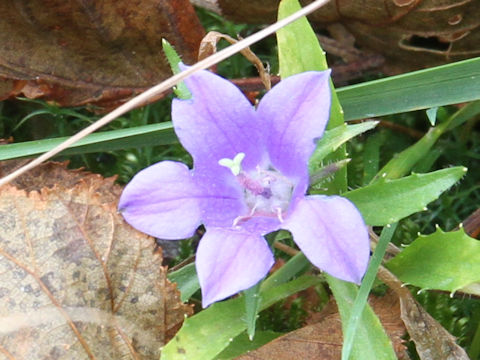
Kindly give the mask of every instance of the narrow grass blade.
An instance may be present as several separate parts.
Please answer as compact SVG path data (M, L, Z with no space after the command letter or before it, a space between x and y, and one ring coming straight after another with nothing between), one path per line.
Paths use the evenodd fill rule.
M345 112L345 121L405 112L472 101L480 99L480 58L475 58L428 69L363 83L342 88L337 91L340 102Z
M94 152L118 150L144 146L165 145L175 143L178 141L170 121L165 123L153 124L131 128L101 132L89 135L62 152L62 155L78 154ZM0 148L0 160L4 160L25 157L31 157L41 154L54 148L69 138L63 137L61 138L56 138L3 145Z
M379 267L383 258L388 245L394 233L398 223L395 224L384 227L374 252L372 256L366 273L354 302L353 305L350 317L345 327L346 328L344 338L342 353L342 360L349 360L353 346L357 329L368 299L369 294L375 279ZM370 353L376 353L372 348ZM368 351L370 349L364 349ZM366 345L369 346L368 342Z

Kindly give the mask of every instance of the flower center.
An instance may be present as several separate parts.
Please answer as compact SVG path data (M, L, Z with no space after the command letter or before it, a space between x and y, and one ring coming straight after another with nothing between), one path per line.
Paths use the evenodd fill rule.
M240 152L233 160L227 159L223 159L219 161L220 165L230 168L233 173L244 190L244 196L245 202L250 210L248 216L242 216L236 219L235 224L241 221L245 221L252 217L259 216L277 217L283 223L283 216L288 208L291 198L294 186L286 177L276 170L271 168L265 169L259 167L254 171L247 173L241 169L241 162L245 155Z

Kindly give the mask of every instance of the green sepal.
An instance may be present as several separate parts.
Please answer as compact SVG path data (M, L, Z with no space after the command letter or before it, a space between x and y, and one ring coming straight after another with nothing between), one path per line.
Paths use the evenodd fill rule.
M162 39L162 47L173 74L176 74L181 72L179 65L182 62L180 57L173 47L166 39ZM175 86L173 90L176 96L181 99L189 99L193 96L188 89L184 82L180 82L177 86Z

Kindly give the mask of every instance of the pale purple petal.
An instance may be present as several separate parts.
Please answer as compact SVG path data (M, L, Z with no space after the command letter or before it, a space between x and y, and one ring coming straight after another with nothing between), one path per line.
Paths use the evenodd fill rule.
M224 167L220 167L213 170L196 168L193 170L195 182L198 187L201 191L204 197L201 203L201 216L203 224L207 227L231 227L237 217L249 212L244 200L243 191L235 177L230 170Z
M353 204L347 199L337 196L328 196L312 195L299 200L295 206L294 210L285 222L282 227L292 232L294 240L305 255L315 266L335 277L351 282L360 283L368 265L370 250L368 232L361 215Z
M138 230L153 236L164 239L180 239L190 237L201 222L201 213L200 202L203 195L194 182L188 167L182 163L169 161L163 161L140 171L125 188L120 198L119 209L127 222Z
M230 82L208 71L199 71L186 79L185 82L193 97L187 100L175 99L172 104L172 119L176 133L182 144L191 154L194 160L194 167L202 166L219 167L218 161L223 158L233 159L239 152L247 154L242 164L244 169L253 169L260 162L264 153L262 125L257 119L254 108L237 87Z
M321 137L323 133L329 118L331 96L329 87L330 71L322 72L306 72L286 78L268 92L262 99L258 107L257 113L262 121L266 122L269 131L267 147L272 165L286 176L296 179L304 178L308 176L307 164L310 157L315 148L315 140Z
M273 255L264 238L257 234L253 234L240 229L209 228L201 240L196 255L196 267L202 292L202 306L206 307L215 302L226 298L238 292L249 288L261 280L268 272L274 262Z

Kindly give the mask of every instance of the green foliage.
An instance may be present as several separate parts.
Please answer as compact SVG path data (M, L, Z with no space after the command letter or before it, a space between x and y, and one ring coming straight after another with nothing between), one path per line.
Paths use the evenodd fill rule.
M185 320L184 324L180 330L175 336L162 350L162 360L180 360L184 359L193 360L202 360L211 359L225 349L233 340L237 336L245 330L247 325L243 318L238 315L244 313L244 301L243 296L230 300L213 304L208 308ZM292 294L319 283L319 279L311 276L303 276L295 280L278 286L265 291L261 291L260 295L262 298L260 309L264 309Z
M388 264L402 279L425 288L436 288L452 291L475 280L478 265L471 259L477 254L478 242L458 232L444 233L439 230L431 235L417 237L418 232L433 232L437 223L446 229L453 229L479 206L480 197L480 140L478 124L479 100L459 109L445 105L479 99L479 58L337 89L347 120L391 114L383 119L426 134L418 140L394 130L382 128L364 134L349 143L349 185L354 188L371 185L346 193L359 207L370 224L383 225L409 215L400 222L393 241L399 244L413 244ZM83 166L107 176L118 174L120 182L126 182L138 171L155 162L168 159L191 163L190 157L178 143L170 122L170 98L131 112L62 154L58 159L69 159L74 167ZM0 138L13 137L16 143L0 148L1 159L36 155L53 147L59 140L54 138L69 136L99 118L84 108L61 108L41 101L24 99L0 103ZM182 330L165 349L163 358L181 358L177 352L179 347L187 352L189 359L209 359L223 349L231 350L229 357L260 345L277 334L266 335L259 330L253 344L247 341L246 330L244 300L240 298L216 304L188 320ZM421 304L467 348L472 359L480 359L480 301L467 297L452 298L439 292L422 291L417 297ZM324 56L306 20L300 20L288 30L279 32L280 70L283 77L309 69L320 70L326 68ZM301 278L293 282L287 282L309 268L309 262L300 253L261 285L262 309L311 283L322 288L321 278ZM345 157L345 153L329 158L328 153L370 127L364 124L345 126L339 103L334 100L334 125L342 125L328 131L319 146L311 162L311 170ZM283 302L260 314L258 329L289 331L299 327L305 315L300 296L286 308ZM258 29L254 26L232 23L217 15L200 10L200 17L207 30L215 30L236 37L239 33L243 38ZM370 334L382 333L381 326L367 308L361 319L359 330L367 348L378 346L383 349L390 349L382 335L377 338ZM328 278L329 283L340 305L344 326L348 326L351 305L357 297L357 287ZM257 76L255 68L242 56L238 55L218 65L219 73L230 78ZM178 283L184 301L199 289L193 263L168 277ZM278 73L275 39L270 39L253 46L253 51L271 65L272 73ZM429 130L425 111L403 112L438 107L435 126ZM463 169L451 165L464 165L472 170L460 183L441 196L442 192L456 183L463 174ZM284 15L299 6L292 1L283 1ZM428 172L437 169L445 169L424 175L415 175L400 178L413 172ZM428 205L430 210L410 215ZM336 189L346 190L344 181ZM182 258L187 257L192 251L183 251ZM218 335L219 339L210 345L211 338ZM375 175L385 173L388 181ZM181 246L187 248L189 243L184 241ZM222 41L219 48L227 45Z
M435 233L425 236L421 236L394 258L387 263L387 267L402 281L422 288L443 290L451 292L455 292L461 289L465 292L480 295L478 286L472 287L468 286L480 282L480 242L467 236L462 229L454 232L443 232L438 228Z
M271 331L258 331L254 339L250 340L248 336L244 333L241 334L234 338L230 345L215 358L215 360L227 360L234 359L250 350L254 350L267 343L282 335L282 333Z
M382 226L396 222L412 214L426 209L426 205L439 197L442 193L453 185L461 178L465 175L466 169L462 167L455 167L424 174L415 174L401 179L393 180L388 180L382 179L370 185L345 193L344 196L352 201L361 212L366 223L372 226Z
M373 117L404 112L477 100L480 98L480 58L475 58L432 68L354 85L339 89L338 94L340 101L344 108L346 121L368 117Z

